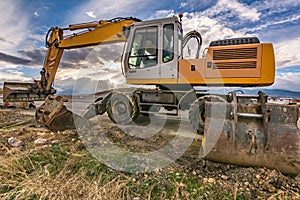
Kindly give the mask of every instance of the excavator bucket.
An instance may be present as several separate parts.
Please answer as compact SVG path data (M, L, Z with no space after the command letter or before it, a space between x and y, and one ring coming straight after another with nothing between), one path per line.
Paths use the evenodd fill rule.
M46 98L45 94L39 94L34 91L35 87L36 89L37 87L36 83L28 83L8 82L4 82L3 89L3 101L6 102L25 102L42 101Z
M81 123L79 127L83 127L83 122L87 127L88 123L88 120L83 118L67 109L65 105L63 103L67 101L62 96L56 95L48 95L44 102L40 107L36 109L35 118L36 116L36 121L49 129L54 132L67 130L70 129L75 129L76 127L76 122Z
M204 136L202 143L202 155L204 159L220 162L235 164L243 166L251 166L264 167L278 170L285 174L296 175L300 173L300 110L299 105L284 105L267 103L263 100L261 95L258 94L256 103L249 104L240 102L238 97L233 98L234 100L230 103L210 102L206 102L206 112Z

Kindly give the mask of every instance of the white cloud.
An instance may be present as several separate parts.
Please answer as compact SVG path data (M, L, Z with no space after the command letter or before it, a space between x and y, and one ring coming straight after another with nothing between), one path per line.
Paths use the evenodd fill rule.
M183 22L183 28L185 33L186 33L192 30L197 30L202 35L203 43L204 45L208 45L211 41L233 37L240 37L245 36L243 33L237 32L227 27L223 24L221 24L218 20L210 18L206 16L199 12L200 13L184 13Z
M159 10L157 11L149 17L151 18L149 19L158 19L163 18L170 17L175 15L174 10Z
M14 64L8 64L4 62L0 61L0 66L5 66L6 69L4 70L0 70L0 76L1 84L5 81L15 82L16 81L29 82L33 81L31 80L33 79L24 77L24 73L18 70Z
M122 54L122 47L118 45L109 45L111 47L115 49L115 51L110 52L110 55L108 55L105 58L100 57L104 55L103 51L107 50L108 45L104 45L95 46L84 59L80 61L76 64L78 68L74 69L75 68L64 68L63 65L58 70L55 83L58 87L63 88L71 88L75 85L80 85L80 82L88 84L94 84L98 82L106 82L117 87L119 87L125 84L125 79L122 73L121 67L121 63L115 60L119 60ZM108 56L111 58L107 60ZM80 93L78 90L76 93Z
M180 4L180 8L184 8L187 7L188 3L186 2L181 2Z
M44 42L45 40L45 35L37 34L28 34L28 38L31 39L32 39L38 42Z
M74 23L85 22L90 20L91 16L87 15L87 12L91 12L91 7L93 12L93 13L97 13L98 20L105 19L109 19L117 17L127 17L131 16L135 17L139 16L143 13L144 13L148 12L145 9L146 5L150 4L151 2L150 1L132 0L129 1L125 0L121 0L117 2L116 1L108 0L102 0L100 4L98 0L91 0L87 1L75 10L71 10L65 21L67 24L71 22Z
M111 87L107 87L113 85L117 88L124 87L125 83L125 78L122 74L121 69L121 63L103 61L103 64L96 65L92 65L88 61L84 61L79 64L83 67L75 70L70 68L66 69L59 68L57 74L55 83L55 87L61 88L61 90L69 89L69 90L73 88L73 92L78 93L90 93L97 92L108 89L111 89ZM99 85L99 83L107 83L103 85Z
M220 13L224 13L229 12L231 16L232 15L237 15L237 17L241 20L247 20L254 21L258 21L260 18L261 13L259 13L257 9L238 2L237 0L219 0L216 5L212 7L205 11L205 13L209 16L216 16L220 14ZM221 16L222 19L225 16Z
M277 0L265 0L263 1L259 1L255 2L255 7L260 11L267 11L268 16L269 15L284 12L288 11L292 8L296 7L300 5L300 1L290 0L279 1Z
M274 25L278 25L288 23L294 22L300 19L300 14L296 14L289 16L286 18L279 20L270 19L269 21L263 24L261 24L255 27L251 28L248 27L243 29L243 31L255 32L256 31L262 30Z
M18 47L19 48L24 43L27 36L28 24L28 18L22 11L22 5L18 3L20 1L13 1L15 2L7 1L0 1L0 7L2 10L2 12L0 12L0 27L2 27L2 31L0 31L0 52L4 52L10 54L15 54Z
M93 11L89 11L85 13L90 17L94 19L96 18L96 16Z
M221 0L217 3L217 7L227 9L237 13L240 19L245 20L255 21L259 20L260 15L261 15L256 9L238 2L239 1L233 0Z
M0 83L3 83L5 81L11 81L32 82L32 78L28 78L31 74L24 74L24 72L20 71L20 66L22 66L22 62L29 64L30 62L30 67L35 68L39 71L42 61L38 66L29 61L32 59L23 54L25 51L34 50L38 48L34 45L39 37L43 42L45 37L46 36L40 36L30 34L30 27L31 23L29 22L30 18L28 17L32 16L32 13L27 13L24 11L22 1L0 1L0 8L6 12L0 12L0 27L4 27L0 33L0 52L4 56L11 57L11 62L7 61L0 61ZM14 60L19 60L18 62L14 62ZM34 14L38 16L38 13ZM29 62L23 62L27 60Z
M277 62L277 66L278 68L292 66L296 66L296 65L300 66L300 37L297 37L299 38L287 40L283 42L275 44L274 43L275 53L275 58Z
M288 73L282 73L276 74L275 81L275 83L271 86L268 88L273 89L279 89L291 91L298 92L300 92L300 87L296 87L295 85L297 85L300 81L300 73L290 72L286 72Z

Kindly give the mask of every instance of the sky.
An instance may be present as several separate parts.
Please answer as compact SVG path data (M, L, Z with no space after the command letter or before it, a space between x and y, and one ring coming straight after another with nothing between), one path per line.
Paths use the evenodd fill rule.
M20 81L31 82L34 78L39 80L39 73L42 67L46 51L45 44L45 36L49 28L54 26L65 27L71 24L110 19L117 17L134 17L145 20L169 17L182 12L184 33L193 30L199 31L203 39L203 48L208 46L210 41L229 38L253 36L258 37L261 42L273 43L275 51L276 67L276 82L267 89L280 89L300 92L299 82L300 78L300 0L286 0L282 1L274 0L176 0L155 0L151 1L139 0L56 0L47 1L43 0L0 0L0 11L0 86L5 81ZM98 90L94 87L104 87L117 86L125 82L119 61L123 50L123 44L113 44L94 47L69 50L65 51L55 80L54 86L59 92L70 91L77 82L82 83L79 91Z

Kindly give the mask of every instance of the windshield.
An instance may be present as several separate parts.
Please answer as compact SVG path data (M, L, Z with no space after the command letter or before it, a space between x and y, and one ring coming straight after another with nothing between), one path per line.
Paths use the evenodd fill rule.
M145 27L136 29L134 34L132 46L130 51L129 62L129 68L140 68L149 67L157 65L158 47L158 27L156 26L153 26L149 27Z

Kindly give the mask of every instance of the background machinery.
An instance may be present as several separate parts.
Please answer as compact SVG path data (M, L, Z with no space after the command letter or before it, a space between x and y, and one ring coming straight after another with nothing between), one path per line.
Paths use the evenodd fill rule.
M156 85L155 89L135 88L110 91L100 96L89 106L83 117L88 119L106 112L112 121L119 124L127 124L134 120L141 114L147 115L152 112L159 112L160 108L170 111L175 111L175 116L180 111L188 111L190 121L195 131L203 135L202 145L205 158L217 161L250 166L263 166L278 169L285 173L296 174L300 173L299 144L300 125L299 118L300 112L297 106L291 106L271 105L267 103L267 96L261 92L256 95L240 94L234 91L226 95L209 94L205 91L195 89L195 86L267 86L273 84L275 73L275 63L273 46L269 43L261 43L256 37L246 38L237 38L213 41L206 49L205 57L199 58L199 53L202 43L201 35L196 31L192 31L183 36L181 18L173 17L147 21L142 21L135 18L118 18L91 23L71 25L67 28L52 27L47 34L46 45L48 49L41 75L41 80L18 87L17 83L4 83L4 100L15 101L45 99L45 103L36 110L36 119L54 132L74 127L74 121L78 116L74 115L64 106L62 97L54 95L55 91L52 87L56 72L64 50L69 49L126 41L122 59L122 71L128 84L143 85ZM183 49L193 37L197 42L197 54L195 59L183 59ZM62 33L66 30L72 31L81 29L87 30L67 37ZM219 138L212 147L212 139ZM217 112L212 112L213 108L217 108ZM221 127L218 131L215 127Z

